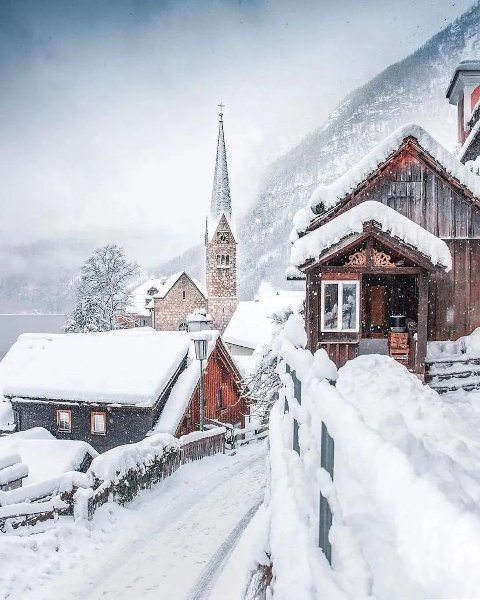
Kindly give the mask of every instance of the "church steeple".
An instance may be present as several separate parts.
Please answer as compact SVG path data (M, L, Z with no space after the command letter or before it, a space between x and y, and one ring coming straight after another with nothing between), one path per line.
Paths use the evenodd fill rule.
M228 170L224 136L223 123L223 109L224 105L220 103L219 125L215 170L212 193L210 211L211 218L218 218L223 212L231 219L232 212Z
M237 246L235 231L232 219L232 208L226 154L223 124L223 104L220 104L219 125L215 171L209 216L207 218L207 224L205 241L206 259L206 282L208 297L208 311L212 318L214 328L223 332L229 322L237 304L236 262Z

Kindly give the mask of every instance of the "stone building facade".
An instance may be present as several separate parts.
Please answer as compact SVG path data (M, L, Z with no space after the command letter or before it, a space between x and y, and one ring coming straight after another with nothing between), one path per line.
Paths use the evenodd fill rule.
M206 251L206 282L208 301L208 312L212 318L214 328L219 330L223 333L231 318L237 306L237 243L235 230L232 217L232 209L223 126L223 114L220 113L219 131L217 149L215 172L210 209L207 221L205 241Z
M154 296L153 322L152 325L157 330L173 330L186 329L186 317L197 309L207 310L207 300L203 291L197 284L184 271L163 297Z
M211 238L206 244L206 281L208 297L208 312L211 316L214 328L223 332L228 324L237 306L236 259L236 243L234 235L226 217L222 215L216 228L212 233Z

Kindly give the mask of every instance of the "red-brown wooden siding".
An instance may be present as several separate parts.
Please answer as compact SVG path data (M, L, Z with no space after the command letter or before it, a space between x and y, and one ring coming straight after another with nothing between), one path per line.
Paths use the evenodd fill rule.
M226 351L223 347L220 351L217 341L217 346L210 355L207 367L204 372L205 400L205 418L233 424L240 423L243 428L245 424L245 415L247 411L245 400L240 398L240 392L238 384L239 375L233 367L230 361L226 356ZM186 413L177 431L177 436L198 430L200 418L199 406L200 400L200 389L197 385ZM222 389L224 409L217 409L216 402L216 394L218 389Z

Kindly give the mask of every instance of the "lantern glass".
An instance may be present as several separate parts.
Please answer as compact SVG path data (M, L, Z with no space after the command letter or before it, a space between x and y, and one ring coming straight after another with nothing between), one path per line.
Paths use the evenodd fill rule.
M196 359L199 360L205 360L207 356L207 347L208 341L205 339L196 339L194 340Z

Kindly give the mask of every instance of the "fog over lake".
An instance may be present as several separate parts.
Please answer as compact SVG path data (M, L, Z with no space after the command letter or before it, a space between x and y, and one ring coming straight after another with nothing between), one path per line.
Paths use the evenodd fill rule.
M10 347L22 333L61 333L62 331L66 316L64 315L23 314L15 315L0 314L0 359L4 357Z

